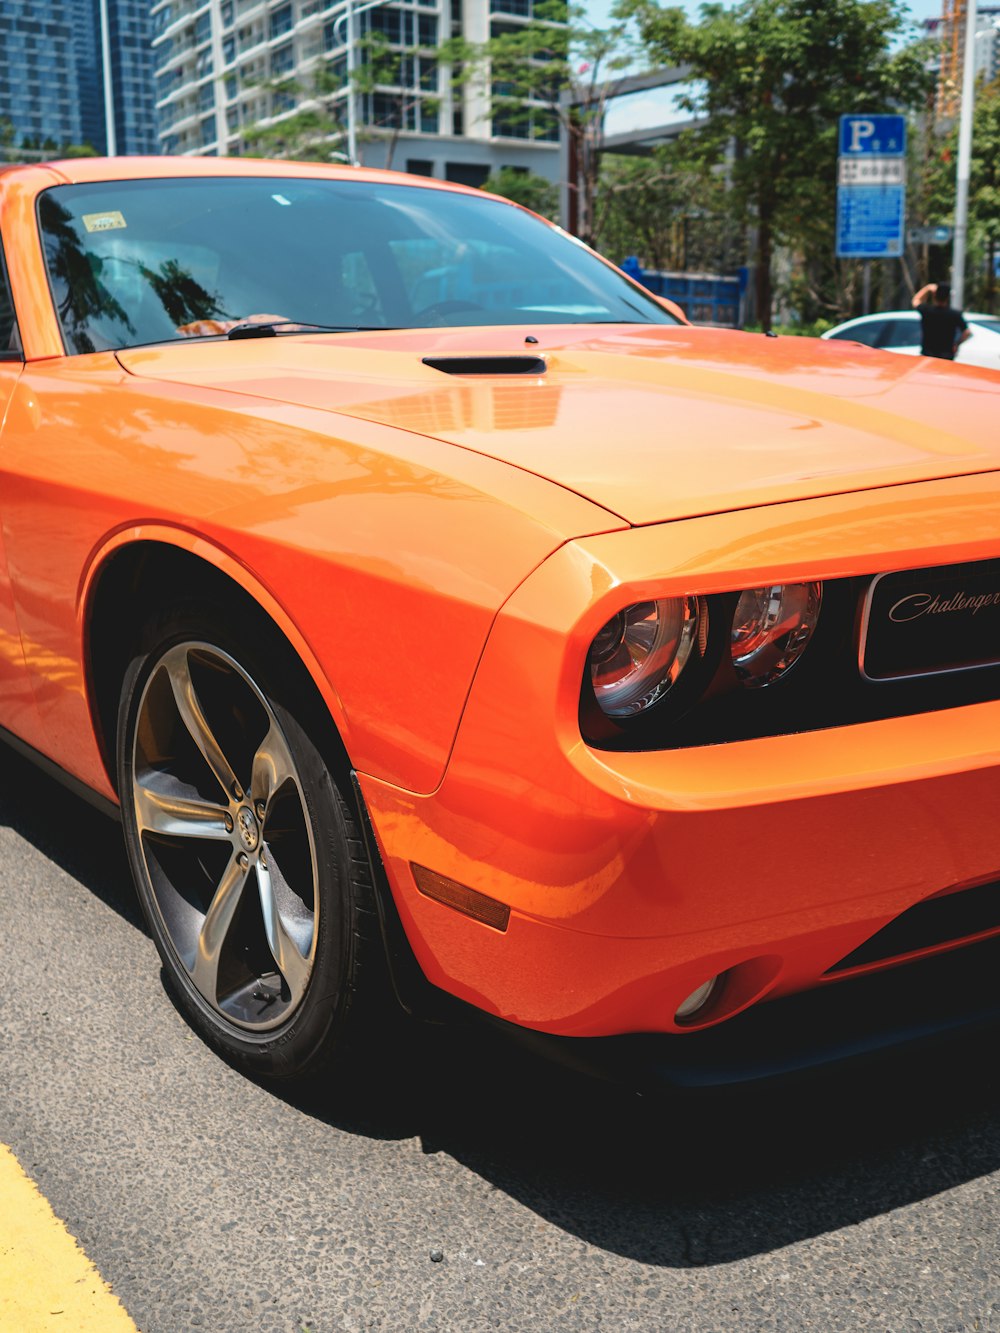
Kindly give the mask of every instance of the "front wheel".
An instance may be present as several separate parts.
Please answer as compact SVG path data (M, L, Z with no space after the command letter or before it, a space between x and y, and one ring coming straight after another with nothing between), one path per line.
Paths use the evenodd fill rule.
M252 1075L302 1078L325 1070L354 1046L360 1021L362 971L375 947L370 874L351 808L311 736L297 665L284 644L254 635L252 651L219 607L206 607L149 624L123 684L118 733L118 777L127 849L139 897L169 979L188 1017L211 1044Z

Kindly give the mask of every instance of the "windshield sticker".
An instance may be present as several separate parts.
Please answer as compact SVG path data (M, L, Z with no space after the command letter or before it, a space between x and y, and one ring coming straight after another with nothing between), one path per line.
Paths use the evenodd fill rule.
M83 224L89 233L127 228L127 224L120 210L87 214L82 215Z

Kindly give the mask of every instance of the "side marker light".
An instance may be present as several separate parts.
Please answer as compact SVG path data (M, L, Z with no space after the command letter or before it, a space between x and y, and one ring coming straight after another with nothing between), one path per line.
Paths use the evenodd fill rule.
M411 862L411 868L417 887L421 894L501 932L507 931L511 907L488 896L417 864Z

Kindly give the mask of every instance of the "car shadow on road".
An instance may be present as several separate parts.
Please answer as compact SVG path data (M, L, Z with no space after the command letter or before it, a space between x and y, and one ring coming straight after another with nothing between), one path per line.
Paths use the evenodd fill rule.
M642 1099L500 1051L493 1052L461 1050L438 1060L452 1075L440 1077L422 1115L420 1132L425 1151L445 1151L520 1202L589 1243L647 1264L675 1267L721 1264L767 1252L880 1215L993 1172L1000 1167L1000 1085L971 1041L935 1055L900 1057L782 1085L677 1093Z
M901 1054L792 1083L644 1098L543 1062L487 1026L407 1026L402 1045L407 1057L387 1069L384 1059L373 1095L347 1104L341 1093L321 1090L293 1094L262 1084L263 1095L284 1100L302 1115L372 1139L416 1139L426 1153L444 1153L551 1224L592 1245L653 1266L688 1267L732 1262L865 1221L990 1174L1000 1168L1000 1077L995 1073L994 1038L963 1038L943 1048ZM136 928L145 932L116 824L8 750L0 774L0 818Z
M84 885L130 924L148 934L128 868L120 825L6 745L0 745L0 821L20 834L61 869Z

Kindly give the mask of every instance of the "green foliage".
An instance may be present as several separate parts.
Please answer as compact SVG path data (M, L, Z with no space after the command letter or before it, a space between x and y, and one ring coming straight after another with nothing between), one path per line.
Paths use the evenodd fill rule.
M662 8L653 0L619 0L618 16L636 19L644 47L654 64L691 65L699 84L686 104L691 111L712 117L705 128L690 132L688 149L706 170L723 170L728 180L727 203L732 215L756 227L757 311L766 328L770 324L772 299L772 253L776 244L785 244L806 256L833 253L838 116L852 112L879 113L921 104L930 89L924 53L919 45L897 46L907 22L901 0L740 0L730 8L718 2L702 4L700 21L691 23L679 7Z
M685 140L659 146L649 158L605 155L602 162L595 231L597 244L602 252L617 262L634 253L646 268L658 270L686 269L717 271L733 267L731 228L727 225L724 178L701 168L699 161L690 157Z
M558 188L545 178L535 173L520 171L510 167L503 167L488 177L482 188L486 191L513 201L551 220L556 220L558 212Z
M771 331L781 336L793 336L818 337L835 326L838 321L822 318L807 322L788 324L776 324L772 325ZM758 324L748 324L744 326L746 332L762 332L762 326Z
M337 109L331 99L342 87L341 81L329 70L321 67L308 82L292 79L274 81L260 86L270 93L276 116L284 103L293 108L290 113L271 123L258 122L245 128L241 133L241 141L250 154L261 157L288 160L327 162L344 158L339 145L344 132Z
M392 45L385 34L375 30L358 43L360 62L353 78L355 94L361 96L378 92L388 113L371 128L388 136L385 167L391 169L398 136L404 128L417 128L420 108L433 112L439 110L440 98L423 90L419 92L414 88L409 69L418 58L421 62L421 84L437 89L437 65L431 52L417 47L400 48Z
M68 143L58 144L50 137L43 140L39 137L24 136L18 145L16 128L9 118L0 116L0 160L11 162L30 160L35 161L45 158L66 158L96 156L96 149L89 143L74 144Z

